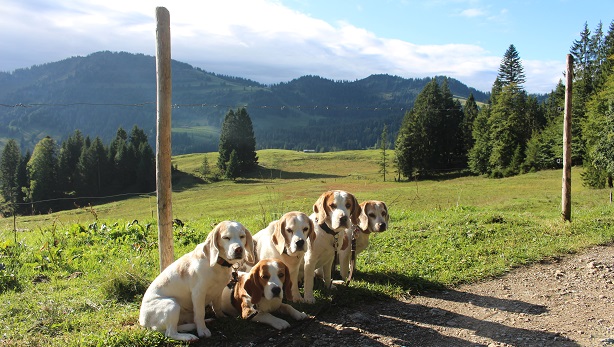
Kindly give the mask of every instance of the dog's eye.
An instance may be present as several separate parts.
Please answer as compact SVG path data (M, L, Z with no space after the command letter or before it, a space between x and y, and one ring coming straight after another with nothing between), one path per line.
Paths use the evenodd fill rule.
M310 229L308 227L304 227L303 230L305 232L306 232Z
M245 235L242 235L241 234L240 239L244 239L245 237Z
M336 209L337 207L337 205L333 203L334 204L330 204L331 209Z
M348 203L344 206L348 209L352 208L351 207L351 204L349 203Z
M369 213L369 217L374 218L376 217L375 213Z
M266 274L262 276L263 279L268 280L270 279L270 275Z
M382 212L382 216L385 217L386 217L387 213L386 212Z
M279 273L278 276L280 279L284 277L284 273Z
M230 240L230 237L226 236L222 236L222 239L225 240Z
M287 228L286 231L288 233L292 233L293 232L291 228Z

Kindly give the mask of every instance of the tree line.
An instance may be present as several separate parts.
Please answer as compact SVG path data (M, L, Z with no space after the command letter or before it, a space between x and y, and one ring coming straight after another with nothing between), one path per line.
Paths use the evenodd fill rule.
M78 197L100 197L118 193L133 192L150 192L155 190L155 155L143 130L136 126L128 133L120 127L110 145L106 147L98 136L92 140L89 136L85 137L77 130L60 144L48 136L38 141L31 154L28 150L22 155L17 141L13 139L8 140L1 154L0 171L0 189L4 201L2 211L5 215L16 214L41 213L74 206Z
M532 171L562 167L562 137L565 88L561 80L554 90L548 94L543 102L526 92L523 86L526 78L519 54L512 43L504 54L487 103L479 107L471 94L463 105L452 97L445 80L440 84L433 80L425 86L416 99L413 108L405 114L395 142L395 163L399 175L414 179L420 175L432 175L442 171L467 169L476 174L499 178ZM603 187L607 184L611 187L614 174L614 43L614 20L605 35L601 22L592 34L586 24L578 39L573 42L569 53L574 57L573 91L572 164L584 166L583 182L590 187Z

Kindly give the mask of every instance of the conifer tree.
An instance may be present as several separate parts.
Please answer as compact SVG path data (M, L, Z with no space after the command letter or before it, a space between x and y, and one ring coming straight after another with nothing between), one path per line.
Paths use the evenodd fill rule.
M84 143L84 138L79 130L75 130L75 132L62 143L58 157L58 170L59 174L58 176L60 189L64 192L76 191L79 178L79 174L78 165Z
M244 174L253 169L257 166L258 160L255 149L256 145L251 119L245 108L241 108L236 111L230 110L226 115L220 131L219 152L217 167L227 176L228 164L232 152L235 151L237 166L236 170L238 175Z
M473 126L474 122L478 115L479 109L475 100L473 93L470 93L464 105L463 110L463 119L461 125L461 134L460 132L461 139L460 143L462 147L462 152L466 157L474 144L473 134Z
M0 192L5 202L9 204L9 209L12 215L16 212L18 193L20 189L18 185L18 174L21 158L21 154L17 142L13 139L9 139L3 149L0 161Z
M383 174L383 180L386 181L386 176L388 164L387 155L388 157L387 151L388 147L387 132L387 125L384 125L382 132L380 136L380 143L379 147L381 152L381 155L379 163L378 163L380 168L379 172Z
M56 197L57 179L57 152L56 143L51 137L47 136L39 141L36 145L27 166L28 174L30 178L30 185L29 189L32 201L37 201L51 199ZM40 204L39 208L42 212L50 204Z
M508 48L503 57L499 69L498 78L503 86L516 85L519 89L524 84L525 80L524 68L523 68L520 57L514 45L512 43Z

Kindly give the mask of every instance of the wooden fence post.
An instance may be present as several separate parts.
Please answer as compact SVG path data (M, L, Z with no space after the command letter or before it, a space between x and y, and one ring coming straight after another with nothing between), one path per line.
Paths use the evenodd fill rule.
M573 62L573 58L571 54L568 54L566 61L566 80L565 99L564 120L563 143L563 167L562 190L562 220L571 222L571 136L572 100Z
M170 15L166 8L157 6L156 11L157 26L156 31L156 66L157 88L157 126L156 149L156 177L158 220L158 241L160 260L160 272L174 261L172 218L171 158L171 119L172 97L171 62Z

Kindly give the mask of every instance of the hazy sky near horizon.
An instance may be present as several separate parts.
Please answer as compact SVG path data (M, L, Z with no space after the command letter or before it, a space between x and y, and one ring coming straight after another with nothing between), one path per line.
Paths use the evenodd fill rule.
M335 80L356 80L375 74L389 74L409 78L443 75L455 78L470 86L483 91L490 91L503 56L510 44L514 44L522 60L526 76L525 90L532 93L549 93L563 77L566 55L586 24L592 33L601 21L606 34L614 17L614 1L610 0L511 0L507 1L467 0L435 0L429 1L407 0L204 0L198 1L172 0L4 0L0 9L0 71L9 71L106 50L155 55L155 8L162 5L170 11L172 58L212 72L247 78L263 83L286 82L304 75L316 75Z

